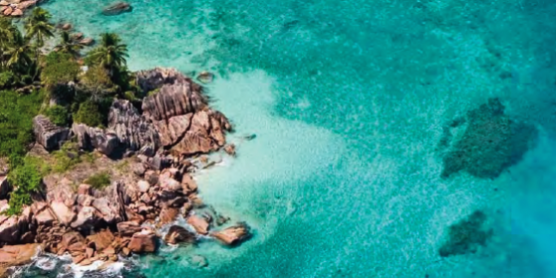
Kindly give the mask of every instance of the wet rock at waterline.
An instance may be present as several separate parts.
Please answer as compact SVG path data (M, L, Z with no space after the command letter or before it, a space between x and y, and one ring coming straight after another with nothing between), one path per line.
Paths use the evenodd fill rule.
M121 14L126 12L130 12L132 11L132 7L129 3L123 2L119 2L114 4L113 4L103 9L102 14L108 16L112 16Z

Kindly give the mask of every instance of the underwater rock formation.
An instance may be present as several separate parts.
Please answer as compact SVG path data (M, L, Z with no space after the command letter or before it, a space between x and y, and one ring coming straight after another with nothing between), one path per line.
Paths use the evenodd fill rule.
M536 128L530 125L514 121L503 112L505 108L498 98L492 98L485 104L468 112L466 118L466 127L464 132L452 146L451 150L446 154L443 160L444 167L441 176L447 178L461 171L465 171L478 178L496 178L507 168L519 162L527 151L531 148L531 144L535 142L538 135ZM452 124L452 128L458 126Z
M449 227L448 235L448 239L439 249L439 255L442 257L446 257L456 255L461 255L471 253L475 253L480 246L485 246L488 240L492 235L492 230L485 230L483 227L487 217L482 211L476 211L465 219Z

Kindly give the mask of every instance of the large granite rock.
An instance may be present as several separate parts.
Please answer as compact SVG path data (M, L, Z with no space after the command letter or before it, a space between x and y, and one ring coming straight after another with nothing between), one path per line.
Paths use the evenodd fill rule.
M90 127L84 124L73 123L72 130L75 135L76 135L78 144L81 149L87 150L96 149L100 152L106 155L112 154L120 145L120 141L116 134L108 132L100 128Z
M160 68L159 67L152 69L139 71L135 73L136 79L136 83L141 89L145 94L161 87L166 84L173 84L186 81L186 77L180 72L174 69L170 68Z
M9 217L4 215L0 215L0 245L7 244L18 244L21 238L29 229L29 225L31 222L32 212L30 207L25 207L20 215L14 216Z
M53 201L51 204L51 208L54 213L56 216L59 222L65 225L69 225L74 219L76 216L76 214L62 202L58 201Z
M227 245L233 246L238 244L242 242L250 237L250 230L248 226L244 223L238 223L237 225L230 227L218 232L211 233L211 237L212 236L217 239L221 242Z
M156 235L152 233L146 232L141 232L139 233L135 233L132 237L127 247L130 250L135 253L141 254L142 253L152 253L156 251L158 247L158 239Z
M63 143L69 139L70 135L70 130L67 128L55 126L47 117L42 115L37 115L33 120L33 131L37 142L44 147L48 151L54 150L60 148Z
M120 235L121 236L131 236L136 233L141 232L142 229L140 225L133 221L128 221L124 222L121 222L117 224L117 228Z
M225 145L225 132L231 130L231 126L227 118L221 113L209 108L207 99L202 91L202 87L186 77L174 77L173 83L167 83L160 87L159 92L143 99L142 109L144 117L152 121L160 136L160 141L165 148L170 149L175 153L182 155L191 155L199 153L207 153L216 150ZM146 87L150 88L161 83L163 78L159 77L150 82L146 82ZM158 76L156 71L149 74Z
M167 84L162 86L159 92L151 96L144 98L142 106L143 114L145 117L154 121L169 120L171 117L183 115L201 110L208 106L208 101L202 92L202 87L194 82L190 79L186 78L184 81L173 84Z
M208 219L204 217L195 215L192 215L187 218L187 223L191 225L195 230L198 233L202 235L207 235L210 227L210 219Z
M0 277L5 277L7 271L9 267L25 265L31 262L32 258L36 257L40 253L41 249L39 244L27 244L25 245L17 245L5 246L0 249Z
M168 232L164 238L164 241L170 244L187 243L194 243L196 242L196 238L195 234L184 228L180 226L174 225L175 226L171 226Z
M8 180L8 177L4 175L0 175L0 200L5 199L7 198L9 193L10 193L12 187L11 186Z
M108 130L113 132L119 139L122 144L132 151L138 151L147 148L153 150L157 150L160 145L160 141L158 133L156 129L138 113L137 109L127 100L115 100L110 109L108 121Z

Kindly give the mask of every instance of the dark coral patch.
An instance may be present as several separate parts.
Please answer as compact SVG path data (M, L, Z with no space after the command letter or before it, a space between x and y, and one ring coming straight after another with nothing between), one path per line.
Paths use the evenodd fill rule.
M514 121L504 113L504 107L498 98L492 98L485 104L476 109L469 111L467 115L467 126L463 134L443 159L444 167L441 176L446 178L460 171L465 171L474 176L480 178L496 178L507 168L519 162L530 147L532 142L536 141L538 133L535 127Z
M442 257L472 253L476 252L479 246L485 246L488 240L492 235L492 231L483 228L485 222L487 218L485 214L481 211L476 211L465 219L449 227L448 240L439 248L439 255Z

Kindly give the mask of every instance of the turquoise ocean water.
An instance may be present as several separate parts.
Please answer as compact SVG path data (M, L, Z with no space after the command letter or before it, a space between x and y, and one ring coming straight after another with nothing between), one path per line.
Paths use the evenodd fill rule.
M255 140L238 144L239 156L198 175L202 199L234 220L245 220L253 226L254 238L237 248L227 249L207 240L196 247L160 250L159 254L134 259L138 266L112 275L128 277L328 277L514 277L533 278L556 277L556 201L556 51L556 2L547 0L351 0L281 0L130 0L134 12L108 18L99 13L112 0L50 0L45 6L59 20L68 20L89 37L107 31L119 33L130 47L129 66L133 71L158 66L173 67L192 74L205 69L217 73L217 79L207 87L216 107L232 119L237 131L228 138L237 143L242 134L257 133ZM517 158L497 178L479 178L463 172L442 179L443 151L440 144L450 121L498 96L510 118L535 127L539 134L521 159ZM479 209L485 212L493 235L478 252L442 258L437 251L447 238L448 227ZM69 272L28 271L23 277L73 277ZM193 255L203 255L210 265L200 269L190 262ZM88 272L83 277L106 277L106 274Z

